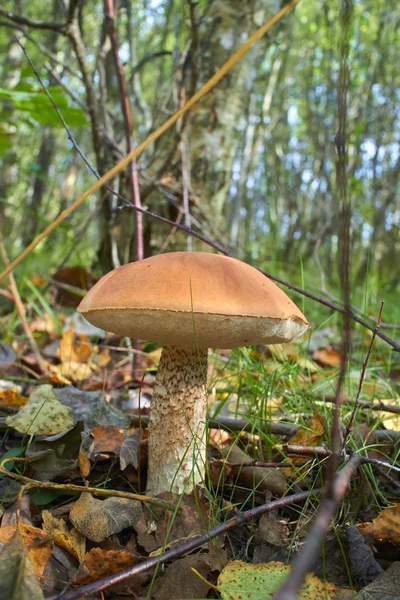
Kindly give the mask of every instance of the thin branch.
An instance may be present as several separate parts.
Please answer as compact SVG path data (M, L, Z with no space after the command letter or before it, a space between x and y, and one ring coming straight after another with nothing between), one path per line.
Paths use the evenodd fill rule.
M98 178L100 177L99 173L93 167L77 143L63 116L58 107L40 76L31 59L27 51L20 41L16 35L15 39L21 48L29 63L38 81L42 87L45 93L49 99L63 126L67 134L68 139L70 140L76 150L91 172Z
M37 29L46 30L52 30L57 32L63 35L66 35L66 24L57 23L51 22L41 22L16 15L16 14L1 7L0 8L0 15L7 18L16 23L33 28Z
M349 61L350 35L351 0L344 0L341 5L340 16L341 31L340 36L340 57L337 97L338 122L335 140L336 152L336 186L340 209L339 214L339 250L341 291L343 300L343 339L339 375L336 391L336 400L331 431L332 454L328 466L328 476L327 497L334 497L329 485L334 483L334 477L340 458L340 454L343 447L339 420L351 344L351 315L350 264L350 240L351 203L348 191L347 171L348 167L348 157L346 136L347 120L347 97L349 86Z
M26 316L25 308L19 293L18 288L12 271L9 275L10 285L11 292L20 318L22 327L27 337L32 351L35 357L38 366L41 372L45 375L48 373L47 365L41 355L38 347L29 326ZM0 231L0 254L2 255L6 268L9 264L9 262L6 250L3 242L3 238Z
M42 53L47 56L56 64L60 66L72 76L82 81L80 74L72 69L66 64L59 60L56 55L49 50L45 45L36 40L30 35L26 32L24 28L13 22L0 21L0 27L7 27L19 31L23 36L37 47L40 51Z
M124 125L126 141L127 153L132 153L135 147L133 137L133 122L131 106L126 82L118 52L119 52L116 25L116 15L113 0L105 0L106 14L105 14L108 24L108 30L111 42L112 51L119 85L121 103L124 120ZM130 170L129 175L132 201L135 207L141 208L140 192L139 188L136 157L130 162ZM142 260L144 257L143 232L143 223L142 214L137 212L135 222L135 260Z
M117 497L129 499L152 504L161 508L172 511L176 511L176 506L162 500L152 497L144 495L121 491L92 487L81 486L72 484L59 484L46 481L40 481L29 478L19 474L8 471L3 465L11 460L9 457L0 461L0 473L4 476L14 479L25 484L29 484L30 487L35 487L41 489L50 489L67 492L90 493L102 497ZM11 459L14 461L25 462L30 462L31 458L22 458L19 457Z
M277 593L273 596L273 600L296 600L303 582L306 574L311 568L319 553L323 537L331 524L338 502L343 499L349 484L352 476L361 463L361 457L355 454L336 476L331 487L333 492L332 497L325 497L320 506L314 520L306 542L300 552L293 561L291 571L286 581Z
M360 397L365 377L366 371L369 361L373 345L377 334L379 330L382 319L382 315L384 304L382 301L377 323L372 336L368 349L366 357L364 361L360 378L359 385L355 401L353 410L345 432L342 448L344 448L349 437L352 431L354 422L358 408L361 406L360 401Z
M167 56L165 55L171 56L173 52L165 50L161 50L163 51L158 51L150 54L140 60L137 64L132 67L132 73L134 73L138 71L149 61L153 61L153 59L160 57Z
M284 444L283 449L286 453L304 456L304 455L313 457L318 456L324 458L329 458L333 453L328 449L322 446L318 447L294 445L290 444ZM375 465L393 470L399 472L400 472L400 467L388 462L363 456L360 456L361 464L368 464ZM358 452L352 451L343 455L343 459L348 459Z
M188 540L182 544L157 556L148 559L136 565L118 573L68 592L62 594L62 600L76 600L99 592L115 584L120 583L135 575L146 572L153 568L171 561L189 553L207 543L216 537L224 534L234 528L240 526L249 521L259 517L263 514L294 504L307 500L310 496L320 494L320 488L315 490L297 493L254 508L244 512L240 512L234 517L226 522L219 525L202 534ZM52 596L47 600L57 600L58 596Z

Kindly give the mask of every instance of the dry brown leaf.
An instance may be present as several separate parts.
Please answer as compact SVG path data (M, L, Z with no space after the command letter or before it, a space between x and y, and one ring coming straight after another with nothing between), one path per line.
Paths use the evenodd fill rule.
M87 553L74 578L74 583L86 584L119 572L137 563L139 559L129 552L121 550L105 550L101 548L94 548Z
M291 437L289 443L293 445L310 446L318 446L323 442L325 431L325 421L316 410L311 420L307 423L307 427L303 428L299 428L297 432Z
M382 510L376 518L370 523L363 523L358 525L359 531L363 534L372 535L376 541L389 542L395 545L400 545L400 503L393 506Z
M37 576L41 576L52 553L53 549L53 540L48 540L48 535L40 529L27 525L21 524L20 529L22 536L24 545L29 555L29 557L34 567ZM11 540L17 529L17 525L16 524L0 528L0 541L7 545Z
M90 459L85 450L81 447L79 451L78 461L79 465L79 467L82 477L85 478L90 474L91 468L91 464Z
M54 321L48 313L44 313L43 317L38 316L29 324L30 330L34 333L46 333L50 335L57 334L57 327Z
M135 525L142 518L142 508L140 502L128 499L116 497L110 497L103 500L97 499L88 493L83 493L71 508L70 515L70 519L73 525L84 535L91 540L97 542L101 542L113 534L118 533L127 527Z
M73 324L71 321L69 328L64 333L60 341L59 354L61 364L51 369L52 373L69 379L76 382L79 382L89 378L95 372L104 367L110 362L111 357L107 348L99 354L99 347L91 344L86 335L74 335ZM74 342L76 337L78 343Z
M108 348L104 348L93 356L92 361L99 369L103 369L109 364L112 359L110 352Z
M89 378L92 374L92 370L88 364L81 363L73 361L68 361L70 362L65 362L60 365L51 365L50 370L52 375L57 377L60 383L65 383L70 384L72 380L74 382L79 382Z
M21 395L15 391L10 389L6 389L4 390L0 390L0 405L7 406L11 406L18 407L23 406L27 403L28 399L27 397Z
M118 427L110 425L102 425L93 429L92 433L94 437L94 450L95 454L102 453L114 453L115 455L119 455L124 438L124 430Z
M46 286L48 282L47 278L44 277L39 275L33 275L29 278L33 285L38 288L42 288Z
M64 520L55 518L49 511L43 511L42 515L43 521L43 531L49 536L54 536L54 543L63 548L70 554L76 557L81 562L85 558L86 538L76 529L73 527L70 531Z
M340 367L341 359L341 354L336 350L330 347L326 347L319 350L313 354L312 358L319 363L325 366L336 368Z
M400 414L389 413L385 412L380 412L379 415L385 428L389 430L400 431ZM392 404L394 399L388 399L386 400L380 400L385 403ZM394 403L398 404L398 400Z

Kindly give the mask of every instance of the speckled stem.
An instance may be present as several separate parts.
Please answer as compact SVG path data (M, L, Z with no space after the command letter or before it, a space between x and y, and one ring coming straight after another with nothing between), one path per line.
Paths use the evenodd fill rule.
M190 493L195 485L204 479L206 455L206 399L207 349L196 350L165 346L163 350L153 392L149 428L149 444L148 493L154 496L162 492L170 490L175 493Z

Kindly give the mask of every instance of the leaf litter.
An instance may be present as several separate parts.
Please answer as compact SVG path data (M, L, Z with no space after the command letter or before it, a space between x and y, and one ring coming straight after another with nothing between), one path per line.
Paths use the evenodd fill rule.
M275 468L289 458L281 455L281 439L272 436L268 457L262 451L264 441L255 427L254 433L211 432L209 486L192 496L182 498L163 495L177 507L173 513L118 497L98 498L89 493L71 495L67 485L83 477L87 484L138 490L146 468L146 429L133 428L129 410L141 410L143 426L147 423L149 401L141 403L140 389L129 374L129 365L126 361L116 368L122 355L92 344L86 332L78 333L71 319L55 349L48 355L54 369L51 381L58 381L61 386L26 384L19 386L4 379L6 385L0 388L0 405L16 414L5 416L11 442L14 432L29 438L18 442L15 455L28 457L27 473L35 479L64 482L64 490L41 489L32 494L40 506L18 527L6 519L5 507L15 515L19 505L17 496L22 485L10 477L0 478L0 499L4 513L0 536L3 546L1 564L8 564L7 553L20 557L11 565L21 584L20 597L42 598L41 586L47 594L60 588L36 577L42 573L64 580L71 574L76 585L84 585L138 564L148 556L158 557L167 550L177 549L198 534L207 531L215 521L223 521L239 514L242 509L283 495L294 485L303 488L313 485L311 466L300 466L305 457L290 456L292 467ZM306 537L309 522L315 512L311 506L305 505L296 509L267 513L250 525L242 525L218 537L213 544L205 544L194 554L176 559L152 580L151 573L145 573L118 589L160 600L170 598L211 596L216 586L223 598L248 598L269 597L264 578L282 581L288 572L282 561L288 561L294 540ZM275 422L286 421L299 425L297 433L283 441L306 448L323 447L329 436L326 412L320 402L313 404L313 417L299 417L287 400L291 389L322 384L325 371L329 379L341 356L329 346L314 347L310 356L306 357L295 343L264 352L251 352L253 364L265 364L265 373L257 372L249 376L247 367L239 368L212 397L235 413L238 396L229 391L231 385L244 386L245 394L263 394L267 379L290 365L294 375L277 392L263 399L268 418ZM340 532L343 544L348 547L353 584L365 585L374 577L373 584L380 581L380 567L375 558L376 548L366 543L399 545L396 505L380 511L376 509L369 523L358 524L358 529ZM335 566L341 562L341 546L336 545L333 554L326 553L327 582L310 577L307 590L308 598L334 597L334 580L350 592L351 584L345 571L336 574ZM369 443L368 456L377 459L385 452L389 457L393 447L378 445L374 429L368 427L368 435L354 436L358 446ZM47 334L46 343L57 343L54 322L33 323L37 333ZM20 374L11 350L4 350L3 373ZM159 349L142 360L147 369L153 370L159 357ZM9 460L5 466L13 471L25 472L24 464ZM146 377L146 398L150 398L154 377L151 372ZM240 588L232 587L229 577L231 567ZM366 509L360 508L366 516L372 500L366 493ZM368 393L381 392L380 386L371 383ZM106 382L107 395L98 389L101 380ZM229 372L219 367L219 380ZM245 562L233 561L244 552ZM317 570L326 575L322 563ZM389 424L399 430L395 419ZM387 388L382 387L388 404Z

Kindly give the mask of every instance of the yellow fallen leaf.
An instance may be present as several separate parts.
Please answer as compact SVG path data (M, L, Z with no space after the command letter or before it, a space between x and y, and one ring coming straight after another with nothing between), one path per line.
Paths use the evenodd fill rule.
M65 521L55 517L48 511L43 511L42 515L43 523L43 531L49 536L54 536L54 543L63 548L70 554L76 557L81 563L85 555L86 538L73 527L70 531Z
M87 553L74 579L74 583L85 584L89 583L119 572L137 563L139 559L129 552L121 550L105 550L101 548L94 548Z
M20 529L24 545L29 555L29 557L34 567L37 576L41 576L52 553L53 549L53 541L47 539L48 535L38 528L23 524L21 524ZM7 545L15 534L17 527L16 523L2 528L0 528L0 541Z
M28 399L27 397L21 395L13 390L9 389L0 390L0 405L11 406L18 407L23 406L27 403Z
M395 545L400 545L400 503L393 506L382 510L376 518L372 522L359 524L358 527L359 531L364 534L371 534L377 542L378 541L389 542Z

